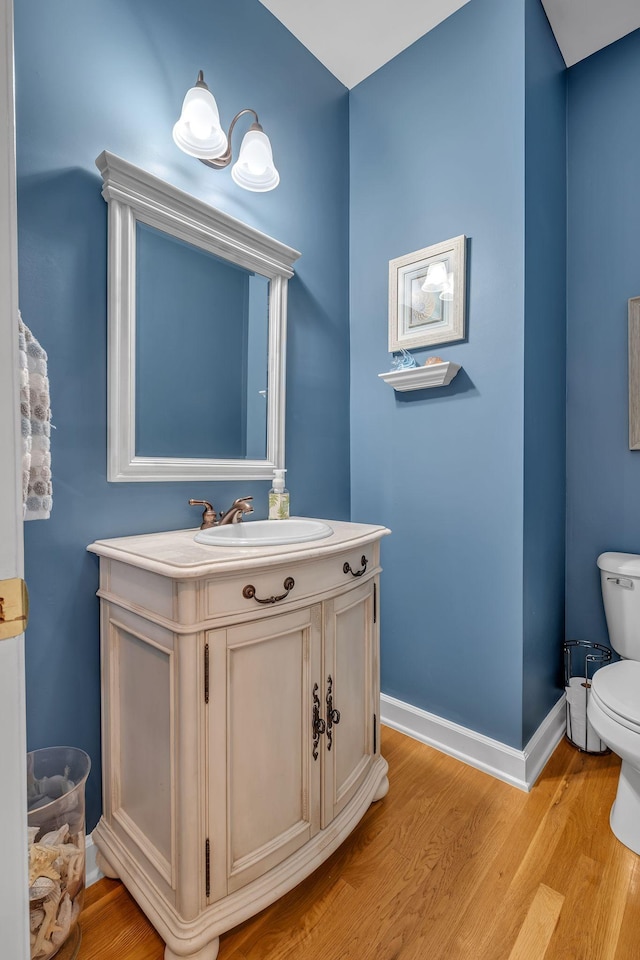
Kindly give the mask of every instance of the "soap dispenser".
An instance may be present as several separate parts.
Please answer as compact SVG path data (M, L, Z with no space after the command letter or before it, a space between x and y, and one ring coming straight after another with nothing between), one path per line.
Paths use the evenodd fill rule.
M285 469L274 469L273 485L269 492L269 520L275 520L288 519L290 514L290 502L289 493L284 484L284 479Z

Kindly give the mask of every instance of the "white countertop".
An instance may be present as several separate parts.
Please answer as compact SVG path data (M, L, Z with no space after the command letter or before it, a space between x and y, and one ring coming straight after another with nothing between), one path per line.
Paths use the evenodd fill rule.
M390 530L382 526L322 519L334 530L332 535L321 540L273 546L231 547L214 546L195 542L194 537L199 528L140 535L96 541L87 547L89 551L104 557L126 563L175 579L189 579L228 571L233 572L250 568L274 566L295 559L300 561L318 559L342 552L346 549L356 549L389 534ZM287 520L276 520L273 524L286 524Z

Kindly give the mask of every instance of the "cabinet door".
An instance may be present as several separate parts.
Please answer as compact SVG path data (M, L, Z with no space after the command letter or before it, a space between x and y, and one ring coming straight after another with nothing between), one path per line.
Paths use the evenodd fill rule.
M276 616L210 633L207 638L213 645L210 735L213 749L209 815L213 838L212 859L217 860L224 849L226 857L227 889L230 893L268 871L300 848L318 832L320 823L320 757L313 757L313 685L321 685L321 604L292 613ZM222 798L220 785L226 769L226 796ZM220 729L226 729L224 744L220 743Z
M374 603L375 581L370 581L324 604L325 648L323 673L327 730L322 739L324 769L323 780L322 828L328 825L356 793L370 769L376 748L374 726L377 721L374 703L377 698L377 626L374 622ZM330 715L330 708L340 713L333 715L334 723Z

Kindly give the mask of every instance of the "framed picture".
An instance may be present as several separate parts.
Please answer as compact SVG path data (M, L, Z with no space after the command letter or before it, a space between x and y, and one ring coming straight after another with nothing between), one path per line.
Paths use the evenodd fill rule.
M463 235L389 261L389 352L463 340L465 336L465 317L466 237Z

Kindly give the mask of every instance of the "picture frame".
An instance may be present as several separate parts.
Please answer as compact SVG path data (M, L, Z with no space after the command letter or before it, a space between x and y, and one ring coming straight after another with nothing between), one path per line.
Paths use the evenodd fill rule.
M629 450L640 450L640 296L628 300L628 369L629 391Z
M459 341L465 339L466 267L466 235L461 235L389 261L389 352Z

